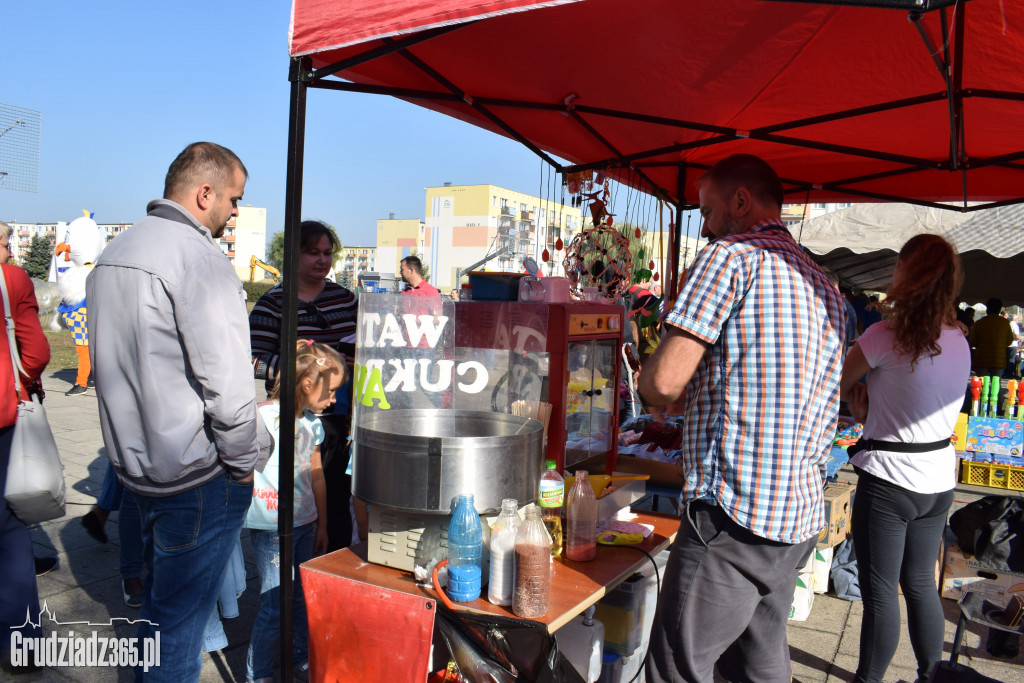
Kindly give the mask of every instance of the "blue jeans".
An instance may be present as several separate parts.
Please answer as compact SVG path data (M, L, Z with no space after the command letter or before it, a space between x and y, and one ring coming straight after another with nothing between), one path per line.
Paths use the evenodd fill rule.
M11 628L17 626L24 638L43 637L41 627L26 624L26 612L30 614L32 622L39 622L39 604L33 557L32 542L28 529L11 511L6 502L0 497L0 575L3 579L0 583L0 654L8 654L11 644ZM0 493L5 490L9 457L13 434L13 426L0 429Z
M124 490L121 498L118 522L120 550L120 571L122 578L127 579L141 577L144 560L143 553L142 521L136 499L132 492Z
M199 680L202 664L202 650L205 628L219 592L224 572L252 498L253 484L236 481L227 473L206 484L173 496L153 497L136 494L135 498L141 515L144 555L148 571L144 584L145 593L139 615L138 638L151 638L156 630L160 632L160 665L143 675L141 669L136 669L136 680L181 683Z
M247 659L247 676L249 681L272 676L280 631L280 558L279 537L276 531L251 530L250 534L255 552L261 584L260 608L254 624ZM293 528L293 541L294 586L293 595L293 656L295 664L302 664L308 660L308 625L304 598L298 566L312 558L317 524L313 523Z
M97 500L97 506L102 509L108 512L120 509L124 489L116 474L112 464L108 461L103 484L99 498Z

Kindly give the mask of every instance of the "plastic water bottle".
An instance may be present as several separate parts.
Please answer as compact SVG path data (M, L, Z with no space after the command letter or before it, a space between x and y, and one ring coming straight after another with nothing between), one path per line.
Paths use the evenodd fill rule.
M541 509L534 505L528 505L525 509L525 521L517 532L515 548L515 583L512 610L516 616L534 619L542 617L547 613L549 607L552 560L550 554L551 541L543 523Z
M557 466L555 460L546 460L546 468L541 477L539 484L538 506L542 509L544 524L552 541L551 546L551 557L558 557L562 551L563 541L563 534L561 517L564 501L564 480L557 470Z
M493 605L511 606L514 588L514 567L516 534L521 524L521 520L518 514L518 502L514 499L503 499L500 514L492 526L489 549L490 553L490 565L488 599Z
M448 535L448 592L453 601L460 602L471 602L479 598L481 591L482 565L481 561L482 549L482 528L479 516L475 508L473 494L458 495L449 526Z
M588 561L594 559L596 555L597 501L586 470L577 470L575 474L575 482L568 496L567 507L567 527L566 554L567 558L574 561Z

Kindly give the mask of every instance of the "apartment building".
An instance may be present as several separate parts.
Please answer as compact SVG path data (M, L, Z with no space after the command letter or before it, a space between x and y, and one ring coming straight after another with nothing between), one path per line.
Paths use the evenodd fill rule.
M339 283L354 289L358 284L360 275L365 272L376 270L377 250L376 246L367 246L363 247L342 247L335 265L335 280Z
M522 272L524 259L531 256L540 266L543 274L562 275L561 263L562 253L556 253L555 244L560 237L566 242L580 229L582 218L580 209L547 199L490 184L458 186L447 183L441 186L426 188L425 220L420 229L420 241L415 247L430 264L430 282L442 290L459 288L458 272L469 268L492 254L497 256L478 267L494 270ZM546 248L551 258L548 263L543 263L542 254ZM379 262L386 263L385 255L381 252Z

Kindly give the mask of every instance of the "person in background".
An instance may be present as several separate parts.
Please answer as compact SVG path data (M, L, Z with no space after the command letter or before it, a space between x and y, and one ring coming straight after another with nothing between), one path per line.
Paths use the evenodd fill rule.
M325 279L341 244L333 230L322 221L309 220L301 222L299 229L298 305L297 336L334 348L344 357L347 377L351 378L354 364L358 303L357 295L343 286ZM351 425L352 383L343 383L329 412L319 416L325 435L321 449L327 491L328 550L333 551L350 546L353 536L353 515L361 529L360 537L365 539L365 504L351 497L351 476L347 474L350 458L349 437ZM249 315L251 358L256 379L264 379L267 392L273 391L279 372L284 289L279 283L260 298Z
M704 235L711 240L692 263L679 297L665 320L663 339L640 373L639 390L652 416L684 415L681 467L685 478L679 500L681 523L668 560L645 665L648 681L712 681L715 666L726 680L787 681L792 675L785 629L799 567L807 560L825 523L821 472L832 443L839 402L839 384L846 326L840 293L803 251L780 220L783 192L780 180L768 163L752 155L733 155L717 163L697 182Z
M1019 316L1015 315L1010 316L1003 314L1009 320L1014 339L1007 351L1007 369L1005 375L1008 378L1019 378L1018 370L1019 360L1020 343L1022 338L1019 320Z
M0 335L4 349L0 353L0 465L0 493L6 489L8 467L18 403L29 398L29 385L36 384L50 359L50 347L40 325L38 307L32 282L24 269L8 264L11 227L0 221L0 262L10 305L9 315L14 323L16 341L24 372L21 378L22 394L18 396L7 333ZM5 672L15 673L39 670L34 664L12 666L10 660L11 630L18 630L24 638L40 638L44 635L39 625L39 603L32 541L27 527L12 512L6 501L0 499L0 588L0 663ZM32 617L26 625L26 614Z
M842 293L840 286L840 279L837 273L830 268L824 267L823 270L832 284L840 293L842 301L844 305L845 319L845 348L848 349L858 335L858 320L856 312L852 304Z
M459 301L459 291L456 289L452 289L450 293L450 298L455 301Z
M900 614L897 586L901 587L906 601L908 630L918 665L918 680L925 680L942 657L944 616L933 572L956 482L956 454L950 441L970 373L970 350L952 311L962 280L960 260L953 246L937 235L921 234L910 239L900 251L886 300L879 306L885 319L866 330L848 354L843 371L841 389L855 419L864 424L863 438L848 450L859 479L851 521L864 608L860 639L860 655L855 682L881 682L899 642Z
M220 589L224 572L252 497L253 471L266 464L273 443L257 413L249 349L244 290L232 264L217 244L244 193L247 171L235 153L215 143L201 142L188 145L168 168L162 198L149 203L146 216L109 243L87 279L90 349L96 384L101 428L107 455L124 487L134 495L142 518L144 555L148 569L136 636L148 640L160 629L161 665L145 673L146 681L197 682L201 671L204 629Z
M964 325L965 334L968 334L973 326L974 320L975 310L965 302L956 308L956 317L959 322Z
M1002 301L997 298L990 298L986 303L987 315L976 321L970 331L969 340L972 351L971 368L976 374L984 376L994 375L1003 376L1007 363L1008 349L1015 339L1009 321L1000 315L1002 308Z
M403 281L409 285L408 289L403 290L401 294L413 296L440 297L441 295L438 289L425 280L422 275L422 261L416 256L409 256L402 259L400 263L400 274Z

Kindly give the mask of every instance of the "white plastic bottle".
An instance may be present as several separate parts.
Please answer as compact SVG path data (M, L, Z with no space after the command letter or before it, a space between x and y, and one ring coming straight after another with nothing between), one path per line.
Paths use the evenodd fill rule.
M518 513L518 502L514 499L503 499L501 512L491 528L491 534L489 547L490 555L490 565L488 599L493 605L510 606L512 602L514 582L515 539L521 520Z
M559 651L565 656L581 676L589 683L597 682L602 674L604 634L604 626L602 622L594 618L595 606L586 608L584 614L575 618L556 632Z

